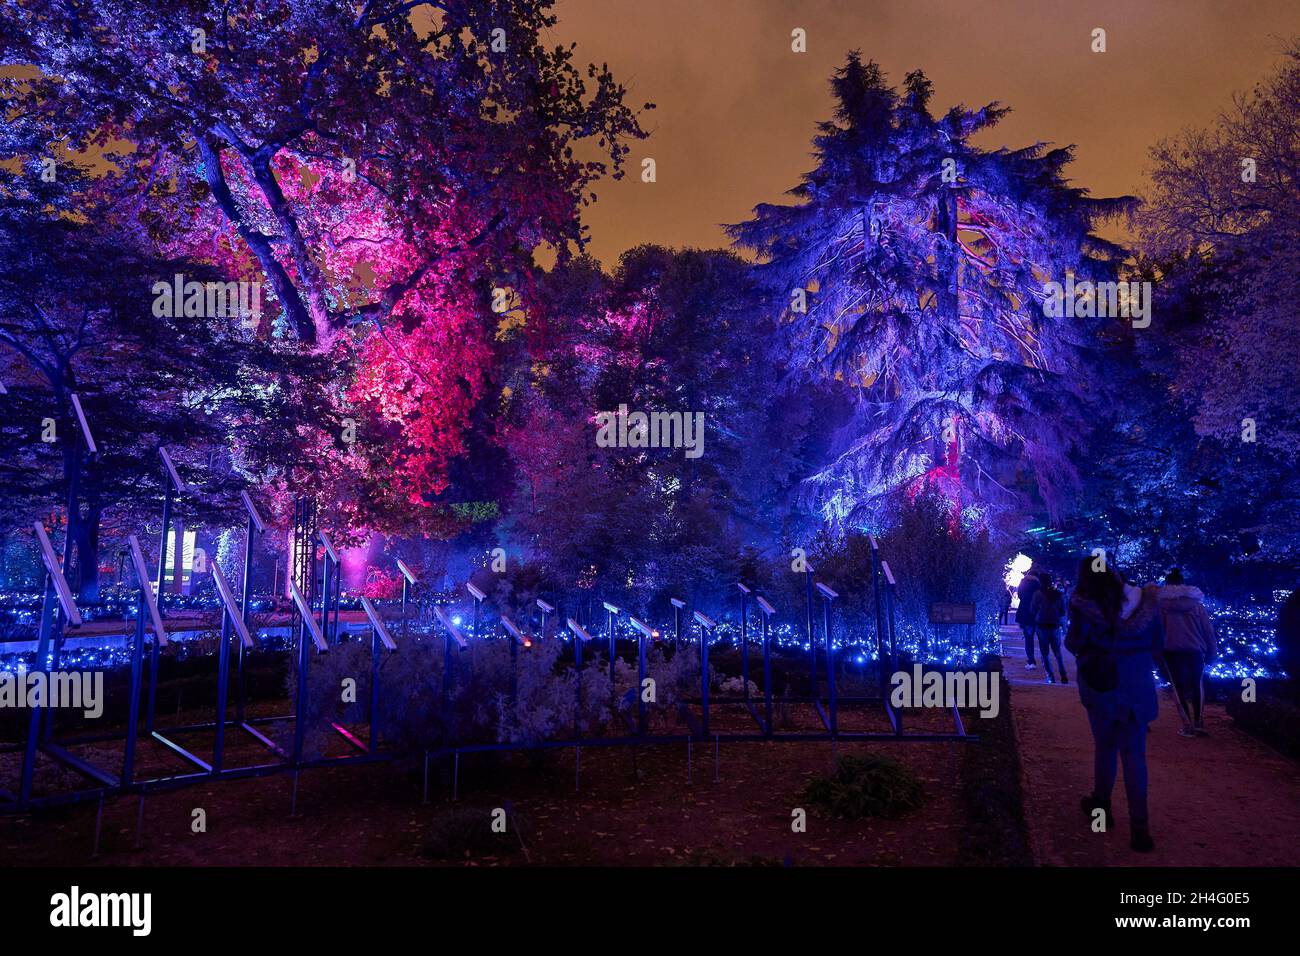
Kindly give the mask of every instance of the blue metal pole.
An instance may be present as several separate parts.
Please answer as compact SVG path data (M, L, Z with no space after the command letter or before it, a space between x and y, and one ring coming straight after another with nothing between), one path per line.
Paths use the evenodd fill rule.
M615 667L616 651L615 628L615 615L611 610L608 614L609 640L609 675L611 686L611 693L614 693Z
M212 771L214 775L220 773L222 767L228 691L229 649L232 627L229 611L223 610L218 661L217 707L215 729L213 762Z
M709 733L709 696L710 682L709 661L708 630L704 625L700 624L701 691L702 695L702 736L707 737Z
M806 571L806 634L810 656L810 675L811 683L810 696L815 701L819 698L816 647L813 635L813 570L809 567Z
M824 622L826 661L828 676L830 731L833 737L837 731L837 694L835 668L835 660L830 619L831 603L830 599L824 599Z
M453 636L449 633L444 633L444 668L442 678L442 717L444 730L445 742L450 742L449 722L450 718L450 702L451 680L454 661L452 650Z
M52 629L60 620L61 611L56 609L57 601L52 577L48 574L40 621L36 667L46 672L48 685L50 643ZM42 712L47 701L43 701L41 707L33 707L30 718L19 791L19 805L24 805L30 800L33 783L38 741L41 728Z
M145 622L147 607L144 589L150 586L149 581L141 581L138 600L136 624L132 647L130 679L130 692L128 704L128 721L124 752L122 775L122 786L129 786L133 781L134 762L139 718L139 710L142 676L142 665Z
M768 736L773 732L773 703L770 646L768 614L763 615L762 631L764 662L764 680L766 704L766 724Z
M646 721L646 704L644 694L647 667L646 656L646 635L638 630L638 684L637 688L638 712L638 734L644 736L647 730Z
M173 488L169 474L165 472L163 478L165 489L156 589L158 609L161 617L165 617L164 604L164 590L166 582L166 552L168 539L171 528L171 517L173 498ZM146 732L152 733L155 727L156 699L158 676L160 639L155 635L150 652L150 687L146 711ZM176 573L179 574L179 541L175 554Z
M376 628L372 628L371 696L370 705L369 750L371 754L375 753L379 739L380 705L379 673L381 654L381 642Z
M252 586L252 562L253 548L257 532L254 521L250 515L247 525L240 608L245 627L249 622L249 608ZM241 639L237 653L236 676L236 721L243 724L245 716L246 681L245 674L247 651Z
M306 686L310 644L309 627L305 616L300 615L299 627L298 682L295 711L294 746L294 767L301 767L305 732L305 721L307 705L307 695Z
M330 640L330 631L329 627L331 594L331 568L332 562L327 550L322 561L321 612L321 628L327 644ZM312 545L313 551L315 546L313 541Z
M401 614L402 622L402 635L404 643L408 636L408 625L407 620L408 604L409 580L403 575Z
M742 592L741 624L742 634L742 671L743 693L744 698L747 702L750 696L749 689L749 667L747 625L747 593Z

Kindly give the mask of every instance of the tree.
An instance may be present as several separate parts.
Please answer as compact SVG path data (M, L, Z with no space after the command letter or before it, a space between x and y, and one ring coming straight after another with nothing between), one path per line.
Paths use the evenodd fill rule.
M515 501L515 527L560 581L592 580L613 594L633 589L644 602L667 587L685 588L706 567L733 581L736 558L745 542L776 545L802 433L772 385L780 376L780 358L773 345L771 320L757 307L749 265L729 252L642 246L625 253L614 275L604 275L592 261L575 262L547 274L536 295L542 307L528 317L529 343L508 386L504 438L523 486ZM692 431L692 447L611 447L598 441L601 414L618 412L675 413L703 423L702 444Z
M161 261L135 243L129 230L121 227L111 196L82 191L86 222L48 214L48 191L32 193L24 176L0 172L0 194L6 199L0 215L0 376L7 390L0 398L0 497L4 524L10 528L61 515L65 530L65 566L83 601L97 598L99 539L103 519L111 512L143 534L146 521L156 521L164 482L158 448L169 445L183 471L187 461L230 455L230 445L254 440L245 434L250 422L292 415L285 406L285 383L296 370L232 320L155 315L149 290L160 277L178 271L205 278L220 278L211 270L186 260ZM238 476L200 472L196 479L205 494L186 505L194 517L210 519L237 502ZM90 452L71 399L74 393L80 401L97 449Z
M140 196L156 201L143 223L162 247L266 283L275 309L260 331L263 336L291 337L335 362L345 380L329 397L338 418L354 418L358 441L349 444L336 433L304 435L296 460L336 477L340 486L319 492L326 499L348 497L359 520L405 521L447 488L449 462L464 451L463 433L484 386L494 333L490 303L503 275L525 273L541 246L566 256L585 239L578 213L602 174L619 175L628 137L644 136L608 69L574 65L572 47L545 48L541 38L555 23L548 0L509 0L496 4L305 0L204 0L154 5L118 1L92 5L10 4L0 16L0 63L36 66L41 71L0 78L12 120L0 136L0 158L21 157L32 170L54 141L68 154L103 153Z
M1176 564L1217 585L1256 591L1266 580L1289 586L1300 549L1300 489L1294 474L1300 451L1300 422L1291 370L1300 362L1300 335L1292 313L1299 294L1300 250L1294 224L1300 208L1295 149L1300 130L1300 48L1291 49L1279 70L1247 95L1239 95L1211 129L1191 129L1152 148L1151 190L1138 216L1145 278L1157 283L1152 327L1114 337L1108 348L1106 390L1115 398L1087 450L1089 493L1081 504L1086 527L1098 540L1119 542L1129 562L1140 562L1153 574Z
M1300 361L1300 331L1293 314L1300 292L1300 237L1295 226L1300 214L1300 164L1296 157L1300 134L1300 40L1286 54L1282 67L1247 95L1239 95L1211 129L1193 129L1153 147L1152 190L1139 221L1144 253L1153 260L1158 274L1204 300L1203 319L1169 332L1178 339L1171 383L1175 396L1192 411L1196 434L1231 445L1248 439L1293 464L1300 460L1300 414L1292 371Z
M1071 455L1086 428L1084 412L1098 322L1048 318L1043 307L1047 281L1113 279L1123 251L1091 233L1097 220L1131 210L1131 199L1093 199L1063 179L1072 151L1038 144L1017 150L977 148L969 140L998 122L1007 110L995 103L973 111L957 106L938 118L929 113L932 85L920 71L907 74L902 92L891 87L878 67L853 53L831 81L837 109L815 139L818 164L791 193L798 205L759 205L752 219L729 228L736 243L761 255L758 274L782 314L802 380L839 376L854 389L860 415L837 440L837 455L807 479L808 493L835 524L875 525L891 494L931 482L962 503L988 510L990 518L1024 511L1039 500L1057 512L1078 481Z

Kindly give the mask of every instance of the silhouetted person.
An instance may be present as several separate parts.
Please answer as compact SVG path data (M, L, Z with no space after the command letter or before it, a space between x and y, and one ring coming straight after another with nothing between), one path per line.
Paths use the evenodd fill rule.
M1039 586L1037 573L1031 569L1024 576L1018 587L1019 603L1016 614L1016 622L1021 628L1024 639L1026 658L1026 669L1032 669L1035 665L1034 641L1036 629L1034 624L1032 608L1032 599Z
M1197 588L1186 585L1180 569L1173 569L1166 575L1165 586L1159 589L1159 603L1164 633L1164 648L1163 653L1179 703L1188 722L1179 732L1180 736L1189 737L1206 734L1203 722L1203 673L1206 665L1217 657L1217 637L1213 623L1203 604L1203 593Z
M1132 849L1146 853L1155 847L1149 829L1147 798L1148 780L1145 749L1149 724L1157 717L1158 707L1154 677L1154 656L1163 646L1157 587L1141 589L1126 585L1113 570L1093 570L1095 558L1089 557L1080 562L1077 585L1070 602L1070 622L1065 645L1077 656L1080 699L1087 711L1094 744L1094 789L1081 803L1086 814L1102 809L1109 827L1111 796L1117 773L1117 757L1123 761L1125 791L1129 805Z
M1039 576L1040 586L1032 598L1031 609L1048 683L1055 683L1050 656L1054 654L1060 671L1062 683L1070 683L1062 655L1060 637L1061 623L1065 615L1065 598L1061 591L1057 589L1050 574L1042 571Z

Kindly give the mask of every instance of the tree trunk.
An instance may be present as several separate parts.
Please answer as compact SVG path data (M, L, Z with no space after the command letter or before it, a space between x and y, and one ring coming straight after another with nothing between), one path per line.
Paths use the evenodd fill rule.
M97 506L88 507L85 517L78 519L75 537L77 570L79 575L78 602L90 602L97 601L99 596L99 575L98 556L102 509Z

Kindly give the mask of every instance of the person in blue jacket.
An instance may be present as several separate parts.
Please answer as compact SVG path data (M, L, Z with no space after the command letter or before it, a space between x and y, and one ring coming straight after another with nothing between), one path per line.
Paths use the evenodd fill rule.
M1112 568L1097 569L1097 559L1088 556L1080 564L1076 589L1071 598L1066 647L1078 657L1077 675L1081 702L1086 709L1094 742L1094 790L1082 799L1082 808L1090 815L1101 809L1109 827L1111 795L1117 775L1117 759L1122 762L1130 819L1131 848L1138 852L1150 852L1155 846L1149 829L1146 742L1149 724L1156 719L1158 708L1154 676L1155 656L1164 644L1157 588L1153 584L1141 589L1127 584Z

